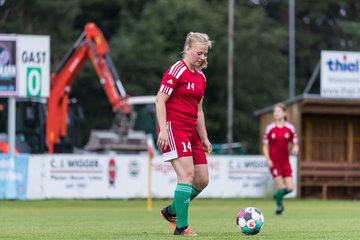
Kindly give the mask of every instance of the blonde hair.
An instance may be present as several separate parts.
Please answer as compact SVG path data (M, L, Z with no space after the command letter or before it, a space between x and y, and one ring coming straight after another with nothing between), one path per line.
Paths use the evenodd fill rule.
M281 103L278 103L274 105L273 109L277 108L277 107L282 109L284 111L285 115L284 116L284 120L287 121L287 108L285 104Z
M189 32L187 35L182 54L184 58L185 56L185 55L188 50L194 43L207 44L208 48L211 49L213 43L214 42L210 40L209 36L205 33L193 32ZM205 59L201 65L200 68L206 68L208 63L206 59Z

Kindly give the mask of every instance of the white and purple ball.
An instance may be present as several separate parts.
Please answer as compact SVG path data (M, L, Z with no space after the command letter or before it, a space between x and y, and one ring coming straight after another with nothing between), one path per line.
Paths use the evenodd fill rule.
M254 207L248 207L243 209L237 214L236 221L237 226L241 232L247 235L254 235L259 233L262 228L264 224L264 216L260 210Z

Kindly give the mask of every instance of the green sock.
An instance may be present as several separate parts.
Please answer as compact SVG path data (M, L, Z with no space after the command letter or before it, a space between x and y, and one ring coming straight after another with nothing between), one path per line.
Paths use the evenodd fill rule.
M292 191L289 191L285 188L283 191L283 196L284 196Z
M274 197L275 195L275 199L277 206L283 205L282 204L282 202L285 191L288 191L285 189L280 189L276 191Z
M192 187L191 195L190 197L190 201L191 201L195 198L200 194L202 190L199 190L193 186ZM175 209L175 201L173 201L169 206L170 211L172 214L176 214Z
M199 190L196 188L194 187L196 186L192 186L191 196L190 197L190 201L191 201L198 196L201 192L201 190Z
M176 216L177 216L176 224L178 228L184 227L188 226L188 211L190 199L191 191L192 188L191 185L178 183L175 191L174 198Z

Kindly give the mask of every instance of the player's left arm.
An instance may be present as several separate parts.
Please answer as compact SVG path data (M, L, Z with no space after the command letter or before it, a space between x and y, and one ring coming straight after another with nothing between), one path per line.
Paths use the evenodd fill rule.
M294 131L292 133L292 147L291 154L296 156L297 155L299 151L298 138L294 127Z
M212 145L209 140L208 137L205 122L205 118L202 106L203 100L203 98L202 98L198 105L198 114L196 130L199 135L200 139L205 151L209 153L213 152L212 151Z
M297 143L293 143L291 153L293 155L297 155L299 151L299 145Z

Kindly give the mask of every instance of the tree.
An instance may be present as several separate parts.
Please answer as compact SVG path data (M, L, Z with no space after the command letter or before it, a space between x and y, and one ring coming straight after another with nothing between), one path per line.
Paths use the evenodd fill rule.
M298 81L297 88L299 94L303 91L316 65L320 59L320 54L321 50L337 50L358 51L360 48L360 31L356 26L359 21L359 16L360 4L356 1L352 0L328 1L321 1L315 2L307 0L308 1L297 1L296 10L297 14L296 18L297 26L297 77ZM313 90L314 93L319 93L320 81L317 81Z
M287 95L287 57L286 53L287 47L287 42L286 27L271 19L266 14L264 7L253 7L247 4L243 4L238 6L236 13L235 26L235 83L235 87L234 91L235 97L234 103L235 107L234 125L235 133L234 131L235 140L241 141L247 143L249 153L254 153L258 151L258 142L259 130L257 118L254 115L254 111L285 99Z

